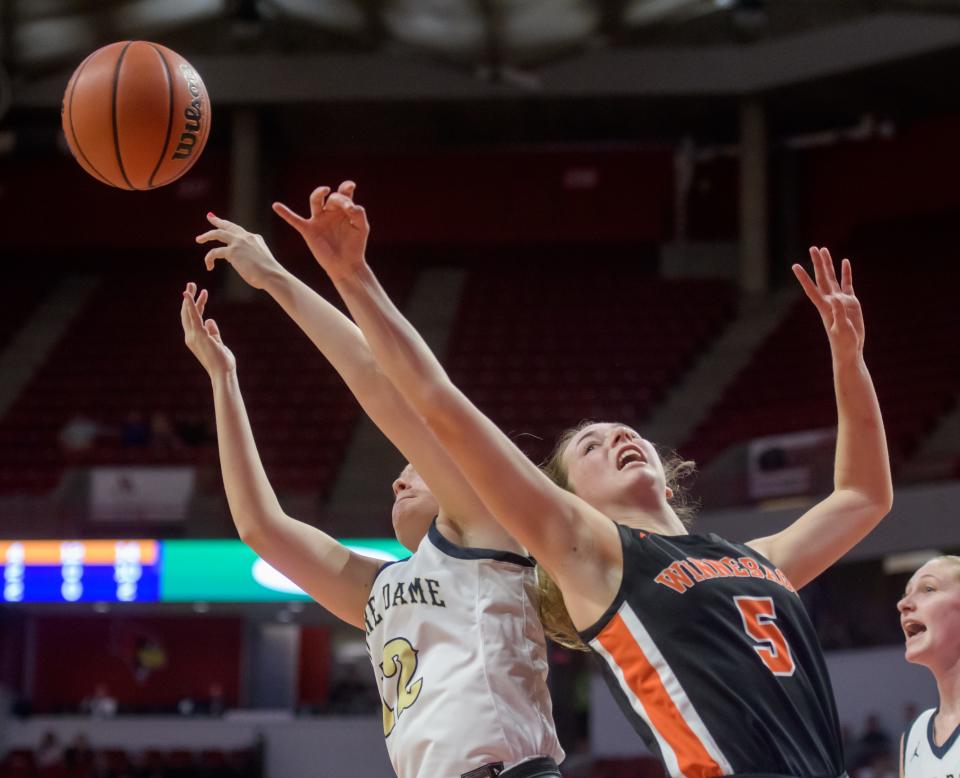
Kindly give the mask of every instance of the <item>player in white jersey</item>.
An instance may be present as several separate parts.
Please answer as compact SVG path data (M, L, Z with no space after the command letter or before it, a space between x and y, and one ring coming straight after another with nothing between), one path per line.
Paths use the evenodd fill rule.
M537 614L535 568L530 558L512 552L463 547L448 540L433 522L411 558L384 566L375 583L364 615L368 649L382 690L385 741L394 767L400 775L449 775L492 776L536 753L560 758L552 721L550 700L544 681L547 664L543 633ZM556 775L549 760L542 759L518 772L527 775ZM399 481L412 477L408 469Z
M558 777L563 753L556 736L547 688L545 640L537 615L533 565L520 546L501 529L420 420L379 371L359 330L342 314L278 264L260 237L209 213L213 229L197 239L224 243L206 254L207 269L225 258L248 283L271 294L336 368L369 416L411 462L394 484L393 524L398 539L415 554L407 560L387 566L352 552L321 531L289 517L281 509L259 459L239 389L235 359L223 343L216 322L202 319L208 295L190 283L184 293L181 315L187 344L209 373L213 386L222 472L231 513L243 541L341 619L364 630L383 702L384 732L391 761L400 778ZM341 251L340 213L323 210L329 189L319 189L311 197L311 218L302 220L287 212L315 255Z
M902 625L906 640L905 657L908 661L926 666L934 675L938 687L939 705L921 713L907 729L901 740L900 778L960 778L960 556L941 556L926 563L912 576L898 605Z

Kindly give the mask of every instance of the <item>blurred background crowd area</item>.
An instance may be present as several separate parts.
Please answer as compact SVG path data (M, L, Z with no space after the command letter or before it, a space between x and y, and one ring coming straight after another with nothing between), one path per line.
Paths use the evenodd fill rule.
M909 711L932 704L932 691L901 662L895 602L923 554L960 549L960 309L956 304L960 106L951 77L960 61L960 13L946 0L569 0L460 2L237 0L158 1L8 0L0 8L0 242L6 294L0 313L0 541L125 539L224 540L236 537L223 494L208 379L183 345L178 312L182 286L191 279L211 290L209 309L238 358L240 380L265 466L287 512L342 538L390 537L390 484L404 462L371 426L330 366L266 295L246 288L225 264L208 274L194 240L210 210L263 235L282 263L339 306L333 289L295 234L269 212L274 199L304 211L312 187L352 178L374 226L367 257L393 298L436 350L456 383L538 462L561 430L584 419L620 420L699 465L689 489L700 502L699 528L740 539L769 534L830 490L836 417L826 337L789 271L814 243L851 258L867 327L866 355L884 410L897 490L896 507L878 530L802 593L830 659L852 767L873 778L895 769L896 742ZM378 703L362 642L308 602L180 602L28 601L17 544L6 542L0 625L0 679L9 715L0 726L2 775L295 775L282 758L327 737L333 755L378 738ZM59 100L70 73L92 48L126 37L157 40L185 55L207 81L214 125L206 151L186 178L152 193L115 191L88 177L69 156L59 128ZM559 648L552 653L555 708L572 776L659 775L649 758L602 741L611 724L587 661ZM123 746L115 727L139 719Z

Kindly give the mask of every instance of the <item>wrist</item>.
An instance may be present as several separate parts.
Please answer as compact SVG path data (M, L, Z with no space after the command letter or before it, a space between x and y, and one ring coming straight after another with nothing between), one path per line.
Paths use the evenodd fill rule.
M230 388L238 385L237 371L235 366L230 367L224 366L218 366L207 371L214 389L221 388Z
M862 350L858 350L850 353L841 353L833 352L832 357L833 368L835 372L846 371L866 372L866 367Z
M262 288L269 294L273 295L288 283L292 276L279 262L274 262L273 265L266 269L262 280L263 284Z
M332 281L336 284L347 283L363 283L373 275L372 271L364 258L354 263L345 263L331 269L328 273Z

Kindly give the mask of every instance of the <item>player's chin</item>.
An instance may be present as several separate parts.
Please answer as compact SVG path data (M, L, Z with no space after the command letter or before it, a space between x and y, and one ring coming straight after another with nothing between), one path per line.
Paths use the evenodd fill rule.
M657 478L657 471L654 465L649 462L632 462L618 470L619 475L632 480L637 479L648 480Z
M395 535L401 543L412 550L416 548L426 533L433 518L431 512L416 504L417 500L409 499L394 506L392 514L392 523Z
M930 647L927 641L916 641L912 642L908 639L905 644L904 655L905 660L912 663L923 665L927 665Z
M641 492L646 496L646 492L650 491L658 493L666 487L662 479L652 466L644 464L630 467L620 472L620 476L625 487L630 490Z

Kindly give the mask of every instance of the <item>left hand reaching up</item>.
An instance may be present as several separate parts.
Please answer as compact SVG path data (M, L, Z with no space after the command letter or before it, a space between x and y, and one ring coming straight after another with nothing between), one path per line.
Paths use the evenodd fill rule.
M229 348L223 343L218 325L212 318L204 320L203 315L208 296L207 291L202 289L198 296L196 283L189 282L182 294L181 315L185 343L208 373L212 380L225 374L236 373L236 360Z
M815 283L799 264L793 264L792 269L807 296L818 310L827 333L834 357L842 360L862 356L865 335L862 309L853 289L851 264L848 258L843 259L841 265L841 279L838 283L829 249L812 247L809 251L814 269Z

